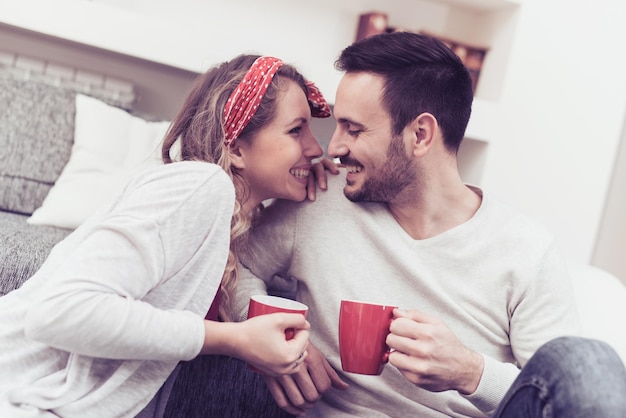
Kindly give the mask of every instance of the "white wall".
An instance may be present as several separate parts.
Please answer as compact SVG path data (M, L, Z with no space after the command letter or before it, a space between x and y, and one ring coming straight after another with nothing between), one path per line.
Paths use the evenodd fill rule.
M312 79L332 101L341 74L333 69L333 64L341 49L349 45L355 38L359 14L375 9L387 12L393 25L410 29L423 29L436 33L451 32L463 36L462 26L451 24L451 10L447 3L438 0L320 0L313 2L286 0L231 0L227 1L207 0L58 0L0 0L0 21L67 39L198 72L204 71L211 65L231 58L238 53L251 52L277 56L301 68L305 75ZM471 34L479 41L490 36L491 28L481 24L479 17L460 11L452 19L477 19ZM455 0L483 3L502 3L518 0Z
M0 20L67 38L197 71L242 52L273 54L299 66L308 77L315 81L331 101L340 75L333 68L333 63L340 50L353 41L359 14L373 9L388 12L391 25L465 37L477 43L490 42L494 44L480 82L478 96L489 103L490 113L476 115L489 138L488 146L480 146L477 153L483 169L480 184L495 195L534 217L554 232L566 257L585 262L590 262L607 195L626 108L626 64L622 44L626 37L626 2L616 0L446 0L451 3L472 1L476 4L520 3L513 13L509 7L501 11L501 19L486 19L487 13L453 7L441 0L320 0L313 2L286 0L234 0L228 1L182 0L0 0ZM622 247L626 246L626 237L622 237Z
M626 237L626 126L626 118L625 118L620 147L617 157L607 200L604 210L602 220L598 234L592 260L592 264L609 271L626 282L626 259L624 250Z
M210 1L206 0L40 0L0 0L0 21L95 46L199 72L206 70L209 66L228 59L239 53L251 52L277 56L303 69L304 74L314 80L326 95L333 97L340 75L333 67L333 63L342 48L352 42L356 33L358 13L378 8L383 0L319 0L315 2L304 2L288 0L254 1L250 0ZM416 7L421 3L415 0L388 0L388 6L407 11L409 16L419 14ZM439 15L428 12L434 22L442 22L441 6L433 8Z
M612 173L626 107L626 58L622 44L626 37L626 3L618 0L573 1L549 0L524 0L522 5L500 103L503 118L498 121L498 138L490 147L484 175L484 186L539 220L556 233L561 246L568 257L584 262L590 261ZM626 242L622 237L622 249Z

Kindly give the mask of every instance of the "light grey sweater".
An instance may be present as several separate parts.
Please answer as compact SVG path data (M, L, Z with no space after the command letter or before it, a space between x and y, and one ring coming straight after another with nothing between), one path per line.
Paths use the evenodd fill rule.
M328 192L318 192L317 202L297 205L292 202L278 201L266 210L251 235L249 250L240 260L266 282L290 284L275 278L275 274L297 280L297 298L309 306L308 318L313 327L311 339L351 386L347 391L329 390L308 416L330 417L349 416L482 417L493 411L519 372L518 365L523 366L539 346L557 336L579 334L579 325L566 265L559 255L552 236L534 222L484 195L481 207L470 220L433 238L415 241L399 226L385 204L349 202L343 195L344 175L330 176ZM477 391L469 397L454 391L432 393L410 384L393 366L387 365L381 376L366 376L341 372L338 342L338 317L341 298L390 304L406 309L416 309L443 320L466 346L482 354L485 360L485 369ZM249 295L265 292L265 283L245 273L240 281L238 310L244 316Z
M53 417L54 416L90 418L133 417L149 402L179 361L192 359L200 352L204 339L204 318L220 284L229 247L230 221L234 205L234 188L228 176L216 165L197 162L181 162L154 168L135 177L114 201L104 207L55 247L42 268L19 289L0 298L0 417Z

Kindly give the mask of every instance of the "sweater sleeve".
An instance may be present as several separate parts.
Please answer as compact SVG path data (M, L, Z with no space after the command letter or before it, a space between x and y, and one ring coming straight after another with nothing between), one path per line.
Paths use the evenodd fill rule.
M510 336L513 352L519 364L523 367L539 347L552 339L563 336L580 335L581 329L577 308L575 302L573 287L565 261L560 255L556 246L552 241L538 265L527 289L514 306L510 307Z
M238 265L239 273L239 278L236 292L236 296L233 301L231 309L232 309L233 319L237 321L243 321L247 319L250 296L267 294L267 287L265 281L259 278L243 265Z
M38 294L26 317L25 332L29 338L66 351L99 358L157 360L189 360L200 352L204 339L203 317L185 310L167 308L169 301L161 299L155 301L151 295L155 288L177 274L208 240L218 238L213 234L217 229L223 237L226 253L234 196L232 185L223 173L197 165L179 176L167 171L131 186L109 212L81 227L71 241L71 251L60 251L67 254L54 261L54 269L46 269L46 291ZM215 262L224 258L220 255L203 254ZM216 269L223 271L223 264Z
M483 354L484 364L483 373L478 387L474 394L463 396L471 402L480 410L490 416L495 410L504 397L508 389L519 374L519 369L514 365L510 363L503 363L484 355Z
M279 200L263 210L250 231L249 243L238 253L241 264L239 281L233 309L235 317L243 321L247 316L248 305L250 297L256 294L263 294L267 293L268 284L277 276L288 277L288 272L294 250L296 225L297 220L295 206L299 203Z
M566 265L553 243L548 243L543 257L530 271L528 284L517 300L511 301L510 312L510 341L512 350L518 364L504 363L484 355L484 368L480 383L475 393L465 397L484 413L492 414L519 373L518 365L523 368L538 348L552 339L566 335L576 335L580 333L580 328L577 311L574 303L573 292Z
M153 230L127 236L128 228L115 228L111 225L92 233L84 240L54 278L54 284L29 311L26 319L25 330L27 337L65 351L99 358L169 360L192 359L201 349L200 332L204 333L202 319L188 312L160 310L141 299L157 283L161 273L163 254L159 245L147 245L147 241L159 242L156 229L145 224L144 229ZM136 228L137 222L129 221Z

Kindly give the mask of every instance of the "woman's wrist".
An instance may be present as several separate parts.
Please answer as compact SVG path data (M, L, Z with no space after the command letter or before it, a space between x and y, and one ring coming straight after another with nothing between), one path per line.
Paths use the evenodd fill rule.
M221 322L206 320L204 320L204 342L200 354L233 355L239 345L239 341L241 334L240 323L232 322Z

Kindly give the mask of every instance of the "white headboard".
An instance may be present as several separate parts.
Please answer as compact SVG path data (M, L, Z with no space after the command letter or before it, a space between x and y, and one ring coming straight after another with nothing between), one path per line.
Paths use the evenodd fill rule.
M22 77L33 77L54 83L71 83L73 87L84 88L86 93L96 90L124 102L131 101L134 112L156 119L171 120L190 86L198 73L122 54L0 23L0 65Z
M74 91L86 94L93 94L126 109L132 109L133 105L137 98L134 90L134 86L132 82L107 75L85 70L80 68L61 64L46 60L35 58L17 52L4 51L0 49L0 76L7 74L19 79L34 80L61 87L66 87Z

